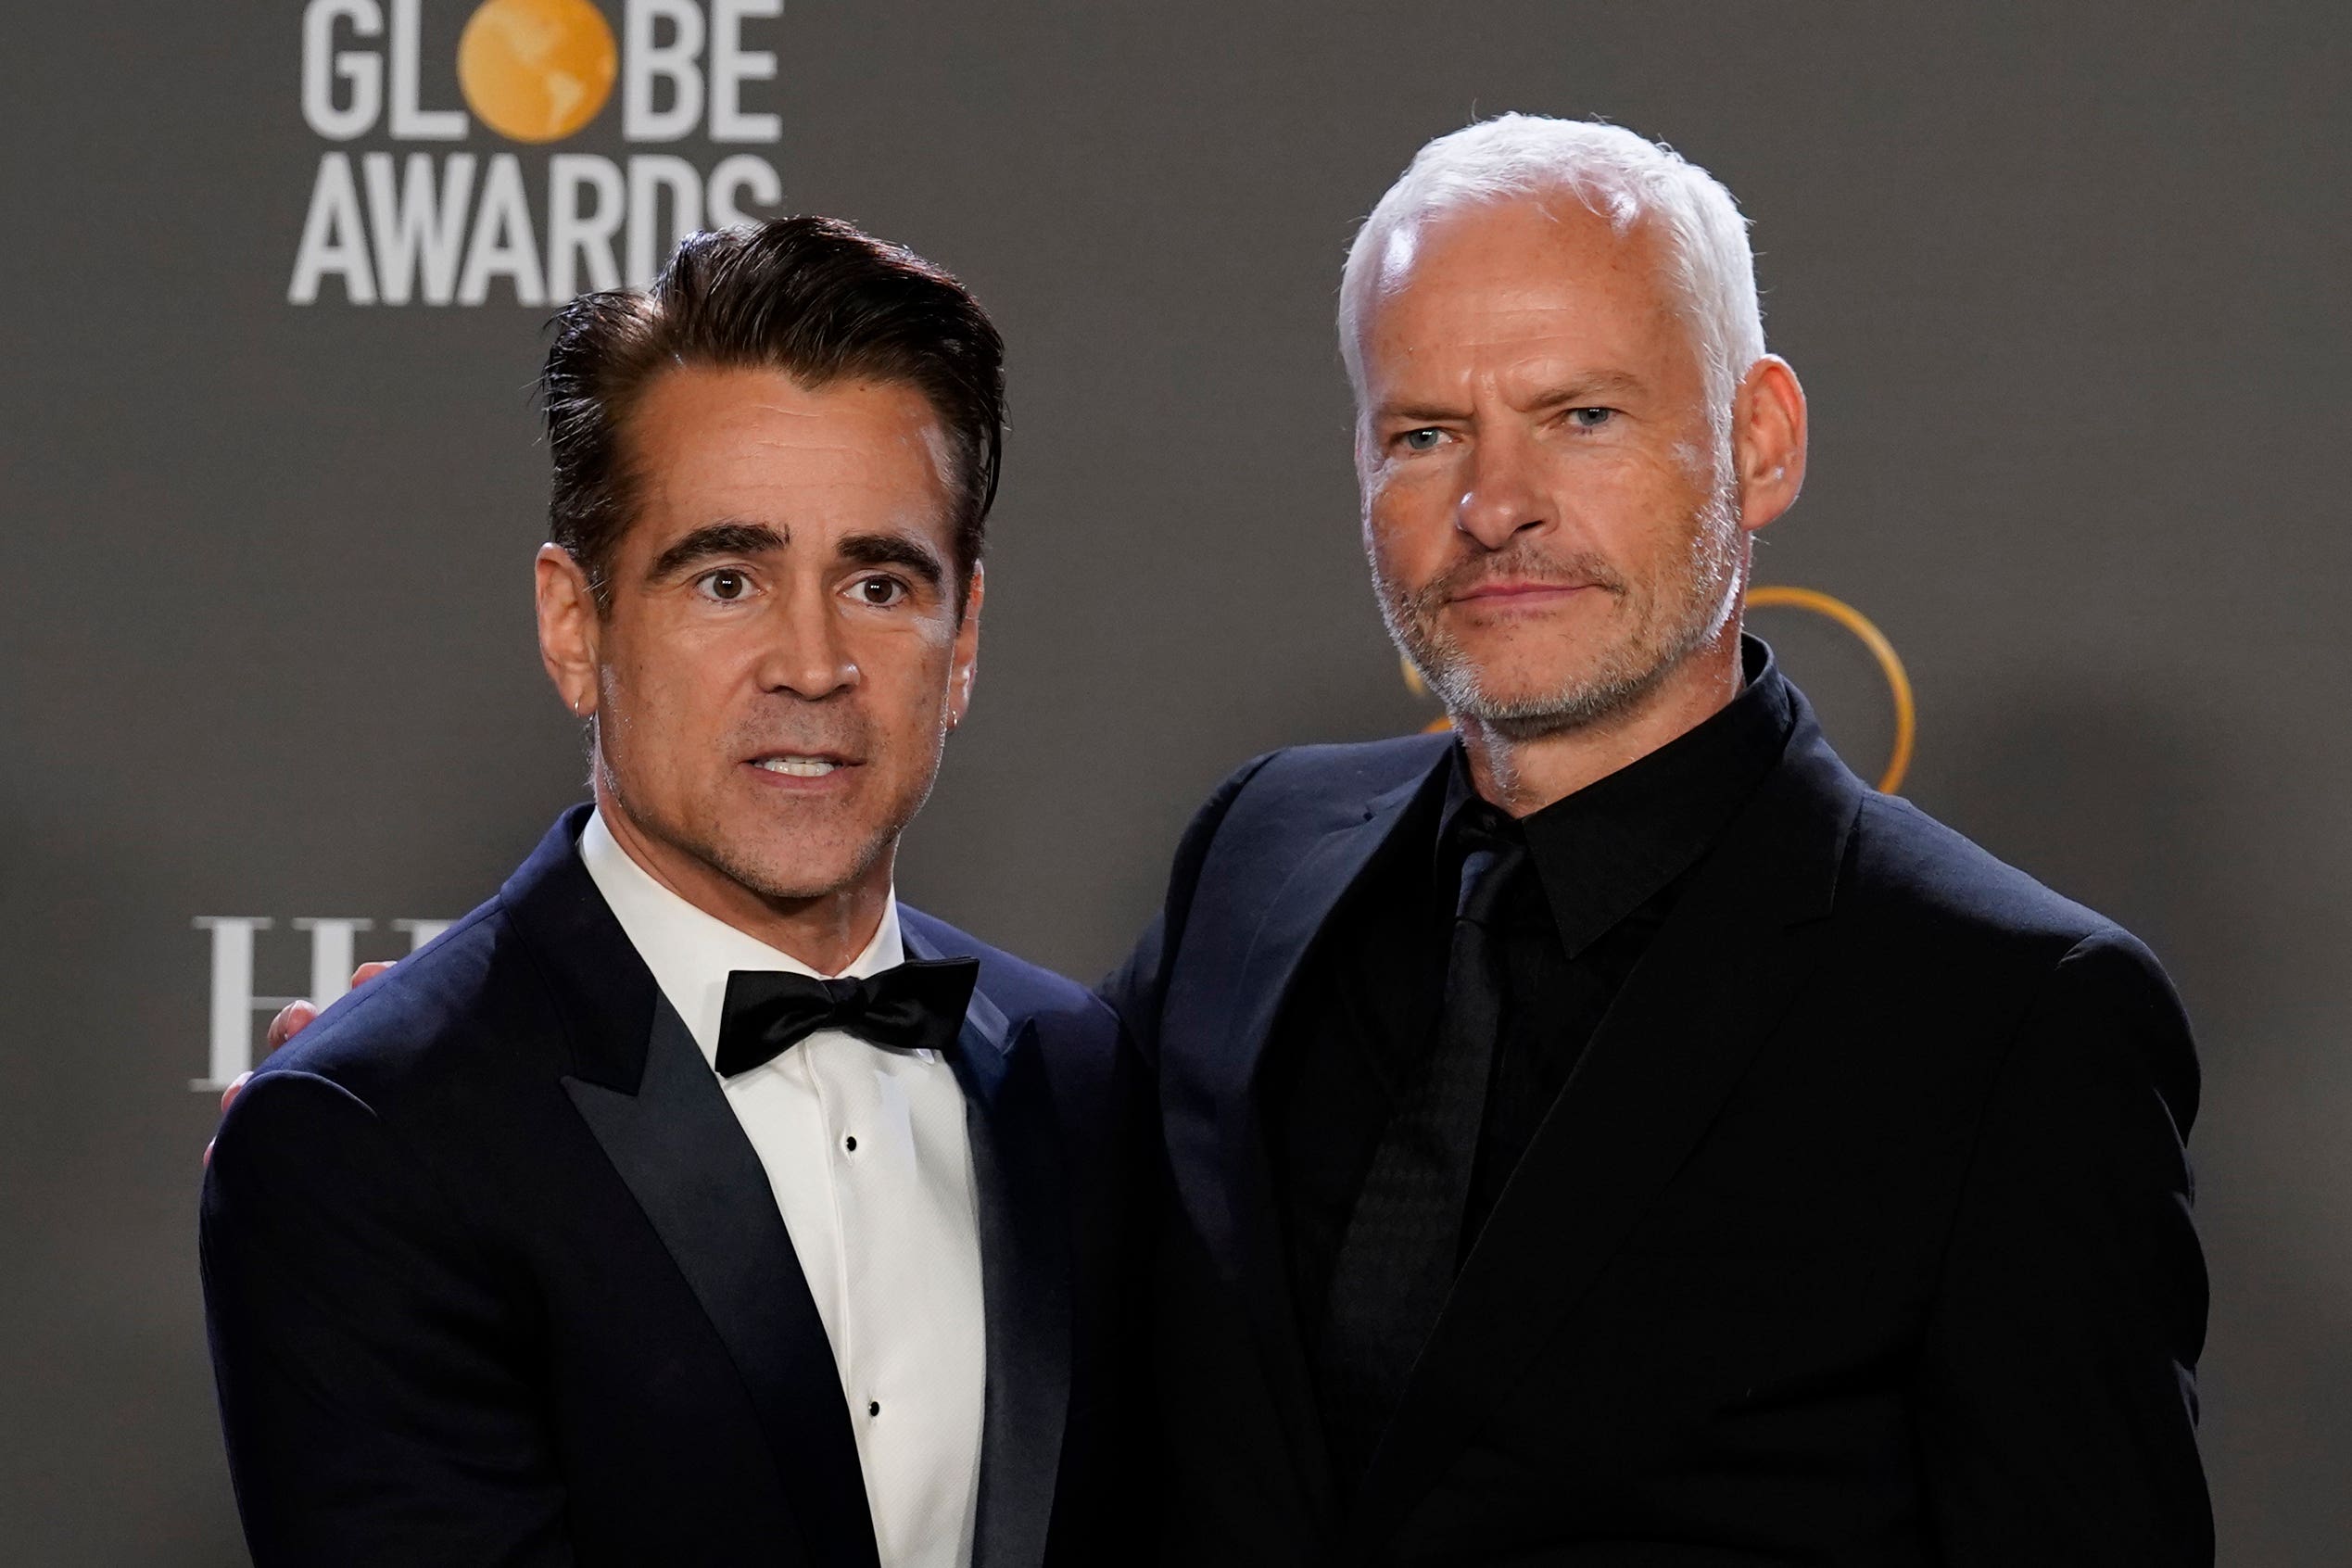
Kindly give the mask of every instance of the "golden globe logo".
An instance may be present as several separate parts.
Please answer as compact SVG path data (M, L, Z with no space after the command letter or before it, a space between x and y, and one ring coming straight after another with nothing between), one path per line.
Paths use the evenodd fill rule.
M711 153L700 163L674 150L633 153L624 158L561 152L526 158L514 151L328 149L320 158L287 293L293 305L340 296L353 305L483 305L496 295L530 307L559 303L582 291L647 284L680 235L741 221L781 200L782 180L765 157L716 149L780 140L778 115L745 108L746 86L776 80L777 57L757 34L782 13L782 0L621 0L620 32L591 0L482 0L458 32L453 57L426 57L424 0L309 0L302 16L301 112L311 130L331 143L464 144L481 128L508 142L537 148L577 134L597 120L619 87L619 134L629 146L707 143Z

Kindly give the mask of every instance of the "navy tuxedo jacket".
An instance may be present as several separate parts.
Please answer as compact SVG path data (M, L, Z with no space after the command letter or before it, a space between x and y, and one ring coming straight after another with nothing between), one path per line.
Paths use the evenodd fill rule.
M2199 1085L2189 1031L2169 984L2140 942L1849 773L1792 690L1796 725L1780 762L1702 864L1597 1031L1475 1244L1359 1489L1334 1484L1299 1338L1255 1082L1291 980L1321 926L1447 754L1448 737L1283 751L1244 767L1203 808L1179 853L1162 918L1107 991L1157 1073L1171 1196L1154 1283L1168 1562L1190 1564L1362 1562L1657 1565L1870 1564L1890 1568L2155 1568L2211 1562L2211 1524L2192 1426L2207 1296L2183 1147Z
M586 807L569 813L495 898L390 974L358 990L265 1064L225 1119L205 1185L201 1240L205 1288L229 1458L257 1564L768 1564L871 1568L878 1558L848 1411L828 1341L761 1166L708 1066L604 904L575 851ZM1130 1059L1111 1014L1084 990L903 907L911 956L975 955L981 970L955 1060L966 1094L980 1230L988 1360L976 1568L1104 1562L1104 1531L1128 1530L1119 1338L1134 1308L1124 1296Z

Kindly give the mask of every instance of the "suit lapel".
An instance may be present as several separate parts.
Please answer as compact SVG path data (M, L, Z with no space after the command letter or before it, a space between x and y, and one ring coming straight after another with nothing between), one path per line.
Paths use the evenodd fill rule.
M975 990L954 1061L964 1093L976 1193L987 1360L981 1460L972 1568L1014 1568L1044 1561L1056 1494L1071 1387L1071 1261L1060 1140L1033 1021L1013 1022L983 991ZM928 959L948 955L910 922L903 928L909 955Z
M875 1564L878 1557L853 1430L831 1347L761 1165L692 1037L666 1002L658 1001L642 1079L634 1095L569 1076L563 1085L668 1249L741 1373L817 1564Z
M1390 1537L1488 1410L1600 1274L1650 1202L1694 1149L1820 955L1823 924L1863 788L1830 752L1799 698L1798 718L1784 759L1703 866L1611 1008L1498 1202L1448 1299L1369 1472L1348 1534L1359 1553Z
M743 1380L814 1563L872 1568L879 1557L850 1419L831 1348L759 1160L689 1032L655 987L576 857L575 841L588 811L568 814L500 895L566 1016L574 1068L563 1086L685 1278Z
M1308 950L1340 900L1371 863L1448 752L1439 750L1432 765L1359 807L1351 817L1311 841L1257 919L1242 909L1195 906L1187 927L1183 973L1194 980L1170 995L1165 1034L1200 1045L1185 1061L1191 1093L1174 1095L1169 1129L1179 1195L1227 1284L1245 1304L1267 1385L1311 1511L1328 1518L1336 1509L1326 1447L1300 1338L1255 1085L1269 1038ZM1266 845L1220 841L1199 879L1203 888L1242 890L1264 886L1265 871L1216 866L1217 855L1256 856Z

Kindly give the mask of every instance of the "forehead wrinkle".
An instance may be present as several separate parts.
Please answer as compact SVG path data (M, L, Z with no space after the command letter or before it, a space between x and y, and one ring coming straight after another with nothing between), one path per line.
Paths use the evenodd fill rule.
M803 406L792 406L754 396L743 398L739 411L744 413L776 414L797 419L812 419L821 417L818 411Z
M1423 378L1451 385L1479 385L1498 389L1505 386L1551 387L1587 386L1620 389L1646 385L1643 376L1596 356L1587 335L1558 331L1536 335L1502 333L1453 338L1439 344L1404 347L1400 359Z
M954 472L953 440L937 417L928 414L911 431L903 428L883 432L884 443L896 448L919 447L943 483L951 482ZM758 448L835 453L854 453L868 449L868 443L844 433L827 438L802 440L797 434L766 429L752 436ZM757 402L742 411L778 414L803 422L824 419L821 411Z
M1590 270L1639 280L1649 292L1665 300L1675 292L1669 254L1654 221L1622 226L1571 196L1566 209L1538 196L1473 202L1426 212L1393 232L1375 278L1374 303L1389 302L1412 286L1416 269L1426 276L1442 257L1444 272L1481 279L1528 295L1560 285L1574 272ZM1540 219L1542 259L1530 267L1526 257L1498 258L1492 239L1481 244L1481 231L1499 226L1509 229L1525 218ZM1516 250L1523 246L1504 237L1504 247ZM1556 308L1560 300L1537 308Z
M1567 297L1530 297L1538 291L1533 286L1498 302L1450 297L1432 307L1411 338L1401 335L1396 316L1373 336L1377 350L1366 356L1367 381L1375 405L1428 402L1435 386L1453 391L1478 387L1518 407L1533 407L1553 389L1587 387L1614 392L1655 389L1655 379L1626 368L1627 361L1649 362L1654 333L1671 339L1670 356L1688 356L1694 369L1703 372L1701 347L1689 322L1669 299L1653 296L1635 313L1613 310L1581 289Z
M652 382L650 391L662 400L656 415L673 436L668 449L684 459L695 476L689 488L752 500L758 511L796 491L807 498L863 494L889 499L891 512L953 530L960 474L955 440L921 388L896 380L856 378L813 385L785 372L763 368L682 366ZM648 498L677 499L682 475L674 463L647 463ZM645 420L630 420L629 444L644 454ZM911 478L908 459L919 466L929 484Z

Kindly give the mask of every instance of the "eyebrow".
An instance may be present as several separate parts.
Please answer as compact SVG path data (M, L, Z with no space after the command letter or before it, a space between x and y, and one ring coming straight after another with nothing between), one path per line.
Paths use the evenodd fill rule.
M1537 395L1529 404L1530 411L1570 406L1583 406L1595 398L1623 397L1644 389L1641 378L1626 372L1605 371L1572 377ZM1384 406L1375 416L1380 422L1403 421L1436 424L1465 417L1465 411L1459 406L1420 403Z
M649 581L670 577L703 560L723 556L752 555L788 548L790 532L765 524L730 521L708 525L694 530L660 554L648 570ZM838 558L855 566L894 566L909 572L936 591L946 580L946 567L936 552L920 540L905 535L868 533L845 536L837 546Z
M1572 378L1539 395L1532 401L1531 408L1539 409L1583 405L1595 398L1625 397L1644 390L1646 385L1640 377L1627 372L1603 371Z
M946 581L946 567L935 550L919 539L902 534L855 534L843 537L836 547L839 558L858 566L897 566L922 579L926 586L937 591Z
M714 556L755 554L785 548L790 543L790 533L767 525L729 521L705 525L691 532L660 554L648 570L648 580L657 580L673 575L693 563Z

